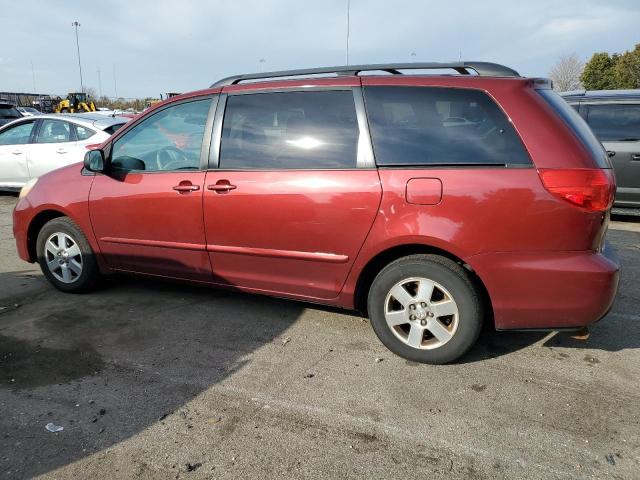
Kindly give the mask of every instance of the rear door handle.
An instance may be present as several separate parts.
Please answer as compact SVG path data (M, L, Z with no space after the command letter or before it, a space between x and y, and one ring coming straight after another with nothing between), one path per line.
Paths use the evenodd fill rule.
M632 158L633 161L640 161L640 154L633 154L631 158Z
M215 191L219 193L222 193L227 192L233 190L237 188L236 186L229 183L225 180L221 180L214 184L208 185L207 188L208 190Z
M15 155L19 155L23 154L23 151L19 150L15 150L11 153Z
M55 151L59 154L63 154L67 153L67 150L63 148L59 148Z
M194 185L189 182L180 182L180 184L172 187L173 189L174 190L179 192L180 193L188 193L190 192L199 190L201 188L197 185Z

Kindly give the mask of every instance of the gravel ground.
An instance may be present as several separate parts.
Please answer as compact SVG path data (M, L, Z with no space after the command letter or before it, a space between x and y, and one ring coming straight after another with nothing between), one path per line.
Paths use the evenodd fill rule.
M621 290L612 313L592 328L589 340L577 342L564 333L485 333L470 354L453 366L424 366L395 357L379 343L366 320L342 311L294 302L139 279L116 277L97 293L81 296L58 293L44 281L38 269L17 259L11 231L11 210L17 198L0 193L0 478L50 477L64 479L89 478L425 478L638 478L640 455L640 221L629 219L613 223L609 236L623 263ZM57 434L44 429L48 422L65 428Z

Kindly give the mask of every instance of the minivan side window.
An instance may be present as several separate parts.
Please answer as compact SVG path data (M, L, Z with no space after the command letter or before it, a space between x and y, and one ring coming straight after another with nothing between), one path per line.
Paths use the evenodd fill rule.
M200 155L205 126L211 104L211 99L204 99L170 106L146 118L132 128L114 142L111 157L112 167L122 170L144 171L148 172L159 171L196 170L200 169Z
M335 169L356 168L359 130L352 90L331 91L301 92L283 92L231 95L227 99L222 131L219 168L228 169Z
M600 104L600 105L588 105L587 122L594 132L600 141L635 141L640 140L640 104Z
M365 100L372 137L376 163L382 166L443 165L530 165L531 161L521 141L507 117L487 94L479 90L436 87L398 87L375 86L365 88Z

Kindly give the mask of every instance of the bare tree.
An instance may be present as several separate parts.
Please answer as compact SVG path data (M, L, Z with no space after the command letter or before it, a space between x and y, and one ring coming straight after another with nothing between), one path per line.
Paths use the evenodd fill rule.
M549 77L553 80L554 90L565 91L577 90L582 88L580 77L584 69L584 64L575 53L569 55L561 56L549 72Z

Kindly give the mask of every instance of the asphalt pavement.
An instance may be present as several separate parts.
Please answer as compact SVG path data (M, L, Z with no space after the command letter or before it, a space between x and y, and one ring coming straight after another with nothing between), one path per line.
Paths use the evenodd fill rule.
M623 264L621 289L611 314L591 328L591 337L582 342L560 333L483 333L477 346L461 362L446 366L418 365L395 356L380 345L367 320L348 312L290 301L135 278L113 277L98 292L80 296L61 293L46 284L38 268L17 258L11 230L11 213L16 197L0 194L0 478L26 478L40 475L50 478L432 478L473 479L516 478L640 478L640 220L624 217L613 223L608 236ZM49 423L64 429L55 434L45 429Z

